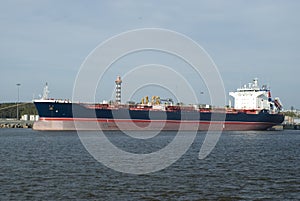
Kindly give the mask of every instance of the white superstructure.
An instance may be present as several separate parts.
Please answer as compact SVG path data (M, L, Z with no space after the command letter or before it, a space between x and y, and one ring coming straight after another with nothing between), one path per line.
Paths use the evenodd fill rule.
M266 110L273 111L281 109L281 105L278 97L274 100L278 100L275 104L273 100L272 101L270 90L265 84L261 87L259 86L257 78L254 78L252 83L249 83L240 88L238 88L236 92L231 92L228 94L234 98L234 109L243 110ZM277 103L278 101L279 105L278 107Z

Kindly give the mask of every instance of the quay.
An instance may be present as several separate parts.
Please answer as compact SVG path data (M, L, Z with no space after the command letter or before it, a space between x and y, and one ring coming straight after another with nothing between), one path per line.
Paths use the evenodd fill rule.
M292 130L300 130L300 124L284 124L283 127L283 129Z

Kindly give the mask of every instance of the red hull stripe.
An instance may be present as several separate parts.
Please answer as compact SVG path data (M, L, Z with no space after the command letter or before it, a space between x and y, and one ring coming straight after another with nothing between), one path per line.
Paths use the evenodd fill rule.
M198 121L178 120L148 120L128 119L107 119L87 118L50 118L42 117L41 116L40 121L73 121L100 122L107 122L105 123L112 122L157 122L177 123L191 124L195 123L204 124L255 124L272 125L276 125L275 123L265 122L251 122L231 121L227 121L223 122L219 121Z

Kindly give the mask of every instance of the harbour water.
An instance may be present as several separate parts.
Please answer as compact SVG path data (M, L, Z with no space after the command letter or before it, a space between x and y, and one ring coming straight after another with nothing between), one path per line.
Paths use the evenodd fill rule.
M171 166L161 171L144 175L133 175L114 171L97 162L86 150L82 144L76 132L41 132L28 129L0 129L0 200L56 200L60 199L95 200L265 200L300 200L300 132L295 130L273 131L223 132L215 148L208 157L203 160L198 160L198 153L205 136L205 132L199 132L194 142L186 154ZM146 140L132 140L119 132L108 133L110 141L127 151L133 151L137 153L146 153L162 148L174 138L175 132L164 132L152 139Z

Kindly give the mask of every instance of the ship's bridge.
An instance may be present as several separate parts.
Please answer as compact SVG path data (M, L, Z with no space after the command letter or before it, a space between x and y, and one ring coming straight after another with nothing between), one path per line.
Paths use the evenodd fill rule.
M261 109L271 110L273 107L271 100L270 90L269 90L265 84L263 87L259 87L257 78L255 78L252 83L250 83L240 88L238 88L236 92L231 92L228 94L234 98L234 107L235 109L244 110L263 110Z

